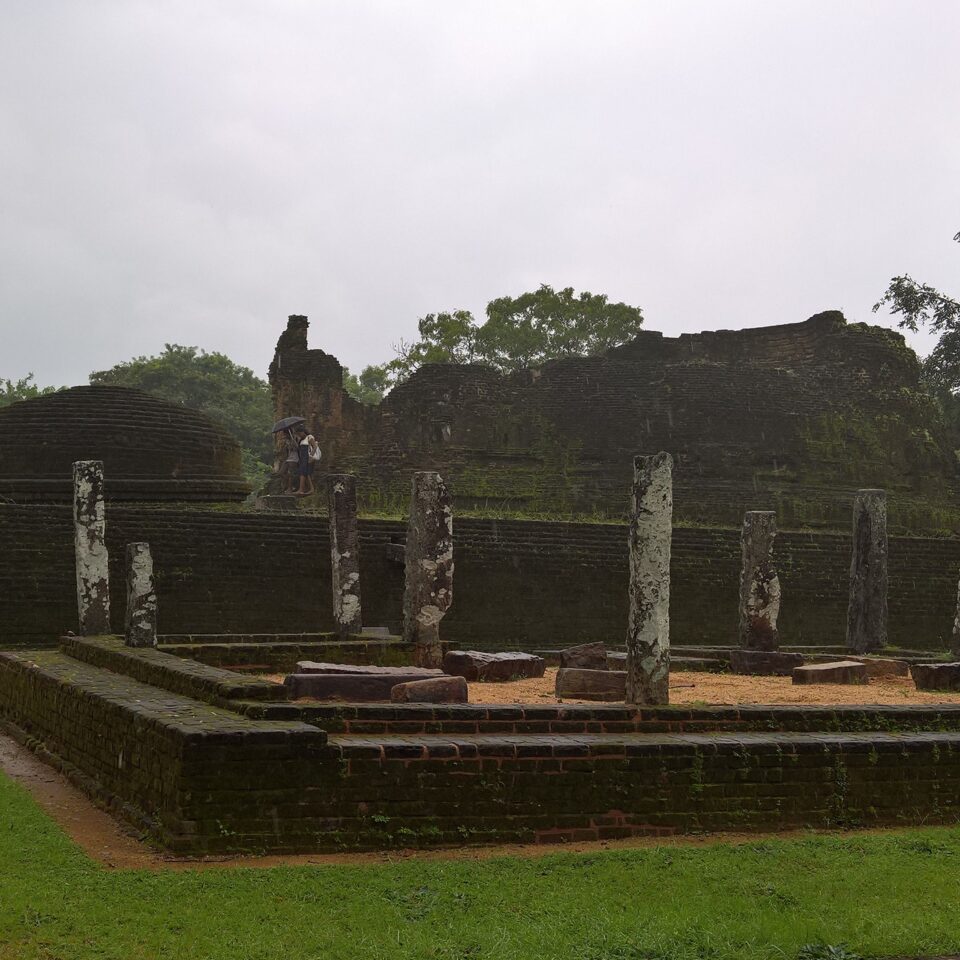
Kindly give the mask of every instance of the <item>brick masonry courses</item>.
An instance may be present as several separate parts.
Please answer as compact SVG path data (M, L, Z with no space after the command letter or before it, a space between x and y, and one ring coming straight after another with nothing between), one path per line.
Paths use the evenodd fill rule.
M299 718L262 720L195 701L52 651L0 653L0 710L9 730L67 771L115 812L147 829L164 846L181 853L335 850L511 841L561 842L704 830L902 824L956 821L960 786L960 732L935 729L956 711L883 710L887 718L910 716L928 729L917 732L759 732L688 728L676 733L557 729L546 732L326 733ZM697 710L658 707L657 716L675 716L677 726L694 725ZM552 716L603 716L602 709L539 708ZM825 721L835 711L775 710L767 717L811 715ZM421 704L386 708L394 718L425 710ZM435 716L470 713L470 707L430 707ZM284 704L260 704L262 710L283 710ZM729 718L745 715L742 708L725 711ZM487 716L498 708L472 708ZM515 708L515 717L537 707Z
M467 508L561 517L577 513L625 518L632 456L664 450L675 457L675 518L688 523L736 526L747 509L776 510L781 528L847 526L851 489L873 485L890 491L891 533L937 533L960 525L957 464L940 413L918 387L919 361L900 335L881 327L847 323L840 312L828 311L800 323L667 337L650 330L601 356L566 358L504 376L479 364L427 364L373 406L362 405L343 391L341 364L320 349L308 349L307 317L293 317L279 340L270 374L277 416L305 415L321 443L329 470L357 474L362 508L404 505L413 471L438 470L450 486L455 512Z
M206 634L313 633L332 630L329 541L326 517L251 514L237 510L168 509L112 504L107 507L107 543L110 550L113 630L119 632L124 604L123 558L126 542L149 540L154 554L161 634ZM456 520L457 595L444 623L444 637L457 645L490 649L555 648L592 640L623 644L627 617L626 525L463 519ZM72 529L69 506L0 504L0 645L52 643L67 630L76 631ZM675 644L736 644L740 547L737 529L676 527L672 547L671 640ZM850 557L850 533L785 532L779 533L775 557L782 586L781 644L843 644ZM960 541L950 539L890 538L890 642L907 648L937 650L948 647L954 615ZM389 545L403 542L406 526L400 521L360 520L361 564L366 622L401 630L403 567L389 560Z

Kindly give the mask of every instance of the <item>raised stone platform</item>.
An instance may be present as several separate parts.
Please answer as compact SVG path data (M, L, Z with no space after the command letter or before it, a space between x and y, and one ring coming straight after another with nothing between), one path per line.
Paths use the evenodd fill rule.
M960 707L938 705L930 708L666 707L639 709L613 705L317 704L226 698L222 707L145 683L129 674L169 669L183 683L182 660L114 650L105 642L71 641L70 650L101 656L102 667L55 650L0 653L0 717L10 730L71 773L78 783L167 847L181 852L333 850L520 840L546 842L705 830L954 822L960 810Z

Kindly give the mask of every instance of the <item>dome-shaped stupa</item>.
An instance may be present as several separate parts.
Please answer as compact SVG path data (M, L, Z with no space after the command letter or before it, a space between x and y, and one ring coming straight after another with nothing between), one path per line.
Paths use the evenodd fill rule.
M101 460L104 464L106 498L113 500L164 501L177 500L234 501L243 499L250 490L241 473L241 451L239 443L217 423L201 413L133 389L111 386L80 386L16 403L0 411L0 495L15 501L69 501L72 496L72 463L79 460Z

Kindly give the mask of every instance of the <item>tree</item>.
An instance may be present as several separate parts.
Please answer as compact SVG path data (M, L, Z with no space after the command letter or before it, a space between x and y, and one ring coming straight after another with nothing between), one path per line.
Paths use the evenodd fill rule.
M462 310L427 315L418 322L420 339L412 344L401 343L397 348L397 357L385 365L390 383L402 381L424 363L484 363L506 373L564 357L597 355L636 336L643 322L642 309L622 303L609 303L607 296L583 292L577 295L572 287L556 291L548 285L541 285L538 290L522 294L516 298L504 297L492 301L487 305L485 322L479 325L469 311Z
M40 388L33 382L34 376L32 372L25 377L15 381L0 378L0 408L4 407L21 400L30 399L55 392L64 388L48 386Z
M348 394L362 403L370 405L375 405L381 401L389 386L390 379L386 364L379 365L369 365L363 368L359 375L352 374L347 367L343 370L343 386Z
M952 396L960 392L960 302L929 285L919 283L908 275L893 277L884 295L873 307L873 313L888 305L892 314L901 316L898 322L899 327L917 331L922 325L941 335L940 339L929 356L923 361L923 378L934 390L945 392ZM953 238L955 242L960 242L960 231Z
M264 481L275 453L270 433L273 417L270 386L247 368L239 365L223 354L217 352L209 353L196 347L167 344L159 356L141 356L108 369L91 373L89 382L135 388L204 413L221 424L240 441L243 451L244 471L249 481L256 486Z

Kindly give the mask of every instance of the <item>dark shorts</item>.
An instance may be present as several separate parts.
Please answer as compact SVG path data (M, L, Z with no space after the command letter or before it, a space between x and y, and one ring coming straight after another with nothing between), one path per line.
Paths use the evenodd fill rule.
M298 472L300 477L309 477L311 474L311 463L309 457L309 451L305 446L301 446L299 452L299 459Z

